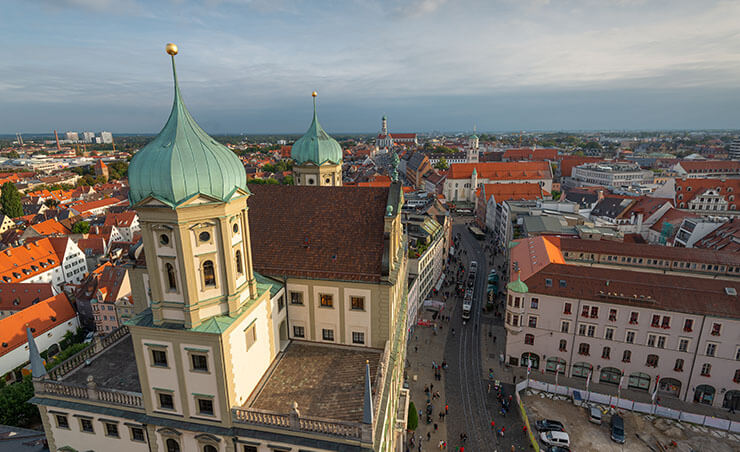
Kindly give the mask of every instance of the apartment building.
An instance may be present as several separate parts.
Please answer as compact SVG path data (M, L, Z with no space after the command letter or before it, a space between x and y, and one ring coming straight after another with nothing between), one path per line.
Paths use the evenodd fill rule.
M545 192L552 192L552 170L550 164L545 161L535 161L531 162L489 162L452 164L448 173L443 192L447 201L475 202L478 187L485 184L500 183L538 183Z
M642 184L653 183L653 176L651 171L647 170L643 170L635 163L602 162L600 163L586 163L573 168L571 177L573 182L579 186L603 186L612 188L627 187L637 184Z
M740 177L740 161L730 160L684 160L676 163L671 169L676 172L679 177L685 177L690 179L701 178L739 177Z
M706 278L705 255L694 258L688 255L693 250L679 249L683 256L655 256L648 259L634 249L622 254L601 249L590 253L587 246L604 242L581 240L586 244L575 251L572 245L576 240L536 237L521 240L511 251L511 281L508 285L505 324L507 335L506 358L510 365L531 367L554 373L557 369L565 375L586 379L590 373L593 381L618 385L623 375L629 388L652 392L657 388L659 395L719 407L740 408L740 341L735 333L740 326L739 281L735 278ZM683 275L678 273L679 262L690 262ZM711 271L721 272L721 264L714 263ZM685 274L697 270L695 275Z
M84 254L72 240L66 237L54 237L52 238L42 238L17 247L5 249L0 256L0 279L6 283L52 283L58 291L62 291L66 283L76 284L80 282L87 271Z

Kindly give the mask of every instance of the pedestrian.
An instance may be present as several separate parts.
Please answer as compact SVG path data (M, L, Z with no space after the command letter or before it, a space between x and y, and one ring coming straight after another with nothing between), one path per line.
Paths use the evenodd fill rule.
M441 422L444 418L444 414L445 413L441 412L439 414L439 419Z
M494 432L495 430L495 422L493 419L490 424L491 426L491 428Z
M448 413L448 406L446 403L445 408L445 415L449 414Z
M502 426L502 433L506 432L505 431L505 426Z
M431 439L431 432L427 432L427 440L430 441Z
M415 346L415 352L418 352L418 346Z
M516 448L516 446L514 445L512 445L511 450L511 452L515 452Z
M514 375L513 378L513 384L516 384L516 375Z
M431 384L430 387L430 391L433 391L433 384Z
M527 432L527 427L525 424L522 429L524 435L525 434L526 436Z
M438 430L438 424L436 423L434 423L434 431L437 432Z
M464 433L460 433L460 441L463 442L464 442Z
M493 336L493 342L496 343L496 336Z

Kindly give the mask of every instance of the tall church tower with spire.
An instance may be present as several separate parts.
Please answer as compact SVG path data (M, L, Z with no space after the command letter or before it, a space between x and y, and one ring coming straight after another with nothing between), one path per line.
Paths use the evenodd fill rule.
M317 118L316 103L317 92L315 90L312 94L313 100L313 120L307 132L293 144L291 151L291 157L294 162L294 185L321 186L342 186L342 162L343 152L339 143L326 133L321 126Z
M468 142L466 152L466 163L479 163L479 137L475 134L475 127L473 134L468 138Z

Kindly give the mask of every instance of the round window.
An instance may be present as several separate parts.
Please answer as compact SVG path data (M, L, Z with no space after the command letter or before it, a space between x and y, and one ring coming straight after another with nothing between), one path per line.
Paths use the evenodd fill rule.
M330 178L326 178L325 181L326 184L328 184L332 181L331 180Z
M169 239L168 235L164 234L161 234L159 240L161 245L165 245L169 244Z
M235 234L239 232L239 228L237 223L234 223L233 226L233 231Z
M209 241L210 237L210 233L206 231L204 231L199 234L199 239L204 242Z

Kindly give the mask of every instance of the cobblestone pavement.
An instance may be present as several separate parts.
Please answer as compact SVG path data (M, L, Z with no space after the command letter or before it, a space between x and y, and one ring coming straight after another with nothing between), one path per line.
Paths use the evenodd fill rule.
M456 255L465 263L466 273L471 259L479 263L474 305L470 320L463 325L461 314L461 299L453 295L449 297L442 315L450 317L449 321L436 322L440 328L417 327L410 335L407 357L407 372L412 400L421 414L413 446L408 445L408 451L439 450L439 441L447 441L447 450L459 451L461 446L468 452L488 451L501 452L529 450L531 446L522 430L523 425L516 409L502 415L494 388L489 389L489 369L493 369L494 378L503 382L504 399L513 394L512 372L498 365L497 356L505 350L505 335L501 320L481 311L485 298L489 259L484 250L485 241L478 241L469 233L465 225L457 220L452 235L461 234L461 240L456 247ZM453 264L446 274L446 284L440 292L454 291L453 280L457 264ZM448 369L441 371L441 380L435 380L433 362L440 364L445 361ZM433 406L432 422L427 425L425 412L427 401ZM440 392L440 399L429 399L423 390L434 385L431 392ZM494 433L491 422L495 422L496 431L505 428L503 437ZM439 416L447 404L450 413L442 420ZM421 315L431 320L429 310ZM460 434L468 435L463 443Z

